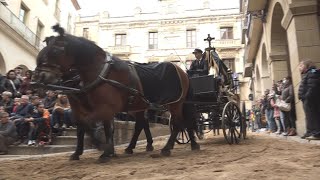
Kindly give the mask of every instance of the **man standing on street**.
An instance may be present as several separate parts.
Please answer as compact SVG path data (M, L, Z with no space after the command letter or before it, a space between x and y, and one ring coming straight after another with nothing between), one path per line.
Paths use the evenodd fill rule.
M309 140L320 140L320 123L319 119L320 115L320 100L319 96L320 86L320 72L315 66L312 61L308 60L303 60L299 65L299 69L303 77L302 78L299 89L298 96L299 99L302 100L306 118L306 130L305 134L300 138L305 138Z

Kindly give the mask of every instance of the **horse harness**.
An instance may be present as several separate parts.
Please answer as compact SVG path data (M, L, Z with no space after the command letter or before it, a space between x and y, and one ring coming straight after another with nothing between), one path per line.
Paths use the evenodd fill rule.
M130 105L132 105L135 97L139 97L147 104L149 108L147 109L158 110L162 110L165 108L161 105L155 104L150 102L144 95L143 92L141 92L137 89L140 84L140 80L138 75L133 64L132 63L128 63L129 73L129 79L130 83L129 86L114 80L106 78L110 72L111 67L114 63L114 61L110 55L107 55L104 62L102 63L104 64L99 74L96 79L87 85L83 86L84 85L79 85L78 88L68 87L68 86L48 84L46 85L37 83L37 85L44 86L57 90L60 90L62 93L67 94L84 94L104 83L106 83L114 87L125 90L125 91L129 92L130 96L129 95L127 106L125 109L128 110ZM80 83L80 77L78 76L76 76L71 79L73 80L68 79L60 84L65 84L66 82L75 81L79 81Z

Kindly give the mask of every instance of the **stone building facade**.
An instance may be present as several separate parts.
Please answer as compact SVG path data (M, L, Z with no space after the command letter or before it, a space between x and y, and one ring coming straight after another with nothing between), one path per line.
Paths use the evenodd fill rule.
M306 58L310 59L317 63L319 68L320 62L320 33L319 29L320 25L320 0L241 0L242 11L247 15L243 24L243 39L246 45L245 52L245 59L246 65L245 72L245 76L251 77L251 84L250 88L256 100L260 98L265 89L271 89L273 82L280 80L287 76L291 76L293 80L296 108L298 132L301 134L305 131L304 113L301 102L297 97L298 89L301 80L301 76L298 67L299 62Z
M76 35L85 37L95 42L101 47L107 51L125 60L129 60L143 63L156 61L158 62L169 61L178 63L182 69L189 68L191 61L195 58L192 53L195 48L199 48L203 50L208 46L208 42L203 40L209 35L216 38L211 42L220 56L231 69L239 74L242 87L245 82L242 76L244 64L243 57L244 52L243 47L245 46L241 43L242 27L241 29L243 15L240 12L238 0L230 0L230 3L226 5L223 0L200 0L196 2L188 2L193 4L186 4L185 1L171 0L151 0L154 5L151 12L146 5L150 0L141 0L136 2L131 11L122 11L124 13L115 15L106 8L104 11L92 16L81 16L77 19L76 26ZM244 92L244 98L249 94ZM222 4L226 6L217 6Z
M53 35L51 27L59 22L61 26L65 27L66 31L73 34L74 30L74 22L77 11L81 8L78 4L77 0L36 0L36 4L34 0L1 0L0 3L0 72L3 76L8 71L20 65L21 65L26 69L34 69L36 65L36 57L40 49L44 46L43 41L45 37Z

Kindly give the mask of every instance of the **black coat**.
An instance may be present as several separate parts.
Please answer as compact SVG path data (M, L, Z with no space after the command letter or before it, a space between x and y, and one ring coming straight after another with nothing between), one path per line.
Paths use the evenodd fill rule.
M319 93L320 89L320 71L314 68L310 68L303 76L300 84L298 94L298 98L303 101L305 100L314 101L319 101L320 99Z
M11 92L13 95L13 97L17 97L18 96L19 88L20 90L21 81L18 79L13 80L13 85L14 83L15 89L9 79L6 79L4 83L4 86L5 90Z
M188 71L188 74L192 76L196 75L201 76L208 75L209 71L208 70L208 61L207 61L204 59L200 60L195 60L192 62L190 67Z

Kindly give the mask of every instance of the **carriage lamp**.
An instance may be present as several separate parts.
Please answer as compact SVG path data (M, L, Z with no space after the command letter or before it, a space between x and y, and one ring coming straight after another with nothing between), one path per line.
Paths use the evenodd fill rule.
M238 77L234 77L233 79L234 83L234 87L236 94L238 93L239 85L239 81Z

